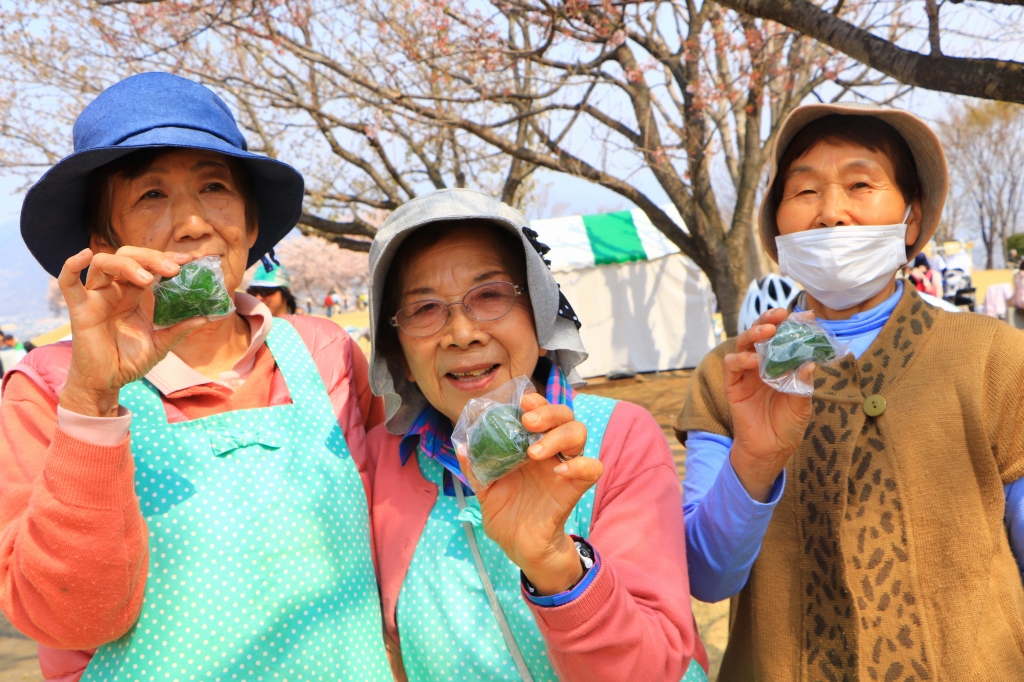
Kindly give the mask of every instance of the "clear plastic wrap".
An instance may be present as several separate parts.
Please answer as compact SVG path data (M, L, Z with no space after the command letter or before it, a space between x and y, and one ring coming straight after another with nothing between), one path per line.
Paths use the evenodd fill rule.
M211 320L224 318L235 310L232 298L225 285L219 256L204 256L182 266L176 277L162 279L152 285L155 300L154 311L154 327L158 329L172 326L179 322L196 317L205 317Z
M807 311L792 314L779 325L774 337L754 344L758 355L760 377L767 384L779 392L810 397L814 392L813 382L801 380L799 369L808 363L828 364L849 352L849 347L817 323L812 312Z
M524 395L536 392L530 380L525 376L518 376L482 397L469 400L462 412L452 434L452 441L456 448L466 452L475 478L485 487L518 468L528 460L527 448L542 438L543 434L528 432L521 422L522 415L521 402Z

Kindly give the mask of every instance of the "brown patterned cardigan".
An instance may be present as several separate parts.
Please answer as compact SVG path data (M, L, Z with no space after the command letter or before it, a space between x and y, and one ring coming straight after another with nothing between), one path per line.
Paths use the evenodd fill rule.
M1024 590L1004 524L1004 485L1024 476L1024 334L997 320L970 313L950 314L925 303L912 287L904 287L904 294L874 343L859 357L816 369L812 417L803 442L787 465L787 483L745 587L733 600L730 638L719 679L723 681L847 681L1024 680ZM732 437L731 415L724 394L722 360L735 346L727 340L706 357L696 371L686 403L675 424L679 437L698 429ZM868 417L863 408L866 398L880 394L887 405L878 417Z

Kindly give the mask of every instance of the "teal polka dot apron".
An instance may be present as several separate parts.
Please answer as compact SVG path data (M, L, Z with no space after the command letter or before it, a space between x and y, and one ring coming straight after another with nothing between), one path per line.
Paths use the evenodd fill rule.
M126 636L100 648L85 672L84 680L392 680L383 643L378 591L371 559L368 510L364 487L316 367L303 341L288 322L275 318L267 343L287 384L293 404L236 411L169 425L158 391L144 379L121 390L121 403L133 412L132 451L136 466L136 491L149 528L149 567L141 616Z
M462 523L467 520L475 526L474 534L483 563L512 636L533 680L538 682L558 680L547 657L545 643L531 612L521 596L519 570L483 532L478 500L474 497L466 498L467 508L460 513L456 498L439 494L416 548L399 596L397 611L403 664L410 682L449 680L524 680L491 608ZM575 417L588 428L588 439L583 455L598 459L604 434L617 401L589 394L577 394L574 398ZM565 526L566 533L589 537L596 489L594 485L578 502ZM432 458L416 457L423 475L442 490L443 467ZM683 682L707 682L703 669L693 660Z

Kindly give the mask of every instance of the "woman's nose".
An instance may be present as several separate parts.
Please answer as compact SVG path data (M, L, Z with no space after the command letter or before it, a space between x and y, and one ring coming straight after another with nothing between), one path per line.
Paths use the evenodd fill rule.
M470 317L462 304L450 306L451 315L448 320L448 324L444 332L446 337L445 342L449 345L455 345L461 347L467 347L475 341L479 341L482 335L476 320Z
M818 218L819 227L834 227L847 226L851 224L848 212L848 195L841 187L832 187L824 192Z
M210 233L213 229L206 219L205 212L200 201L196 200L189 192L175 197L172 202L172 218L176 240L198 239Z

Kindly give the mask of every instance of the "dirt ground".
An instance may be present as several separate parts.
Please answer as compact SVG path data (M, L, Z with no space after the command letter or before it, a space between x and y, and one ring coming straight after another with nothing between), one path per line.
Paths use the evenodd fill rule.
M656 374L641 375L634 379L611 381L600 379L592 381L585 391L636 403L648 409L662 427L671 446L680 478L685 474L684 449L676 440L671 425L685 398L691 372L686 369ZM0 614L0 682L33 682L42 680L36 658L36 644L18 633ZM701 635L711 661L711 682L715 681L728 634L728 602L707 604L693 600L692 605Z

